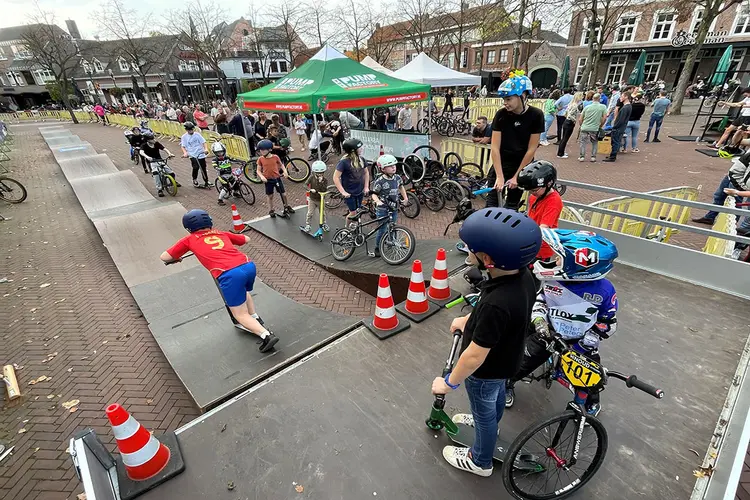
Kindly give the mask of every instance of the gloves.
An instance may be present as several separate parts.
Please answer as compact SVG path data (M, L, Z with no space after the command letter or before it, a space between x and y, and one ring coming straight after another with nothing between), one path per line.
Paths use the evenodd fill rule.
M550 336L549 326L547 322L542 318L536 318L532 323L537 334L544 338L549 338Z

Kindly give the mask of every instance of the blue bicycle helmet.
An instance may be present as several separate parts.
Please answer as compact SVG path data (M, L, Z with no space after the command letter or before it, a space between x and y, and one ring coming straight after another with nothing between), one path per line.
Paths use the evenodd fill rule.
M502 82L498 90L499 97L522 96L525 91L531 94L533 87L531 80L526 76L523 71L518 71L516 72L511 72L509 78Z
M541 246L542 238L540 229L536 223L525 215L511 210L496 208L486 208L477 211L470 215L464 222L459 232L460 239L465 242L469 250L473 253L481 252L487 254L492 260L495 268L506 270L517 270L526 267L533 261Z
M201 209L192 209L183 215L182 222L185 229L191 233L201 229L212 228L213 224L212 219L206 211Z
M614 262L618 255L617 247L609 240L592 232L584 231L543 228L542 237L555 254L555 259L550 262L537 261L534 265L534 272L537 277L542 280L575 281L592 281L602 279L612 270Z
M273 144L270 140L266 139L262 139L264 140L259 141L257 145L257 149L260 150L265 150L269 151L273 149Z

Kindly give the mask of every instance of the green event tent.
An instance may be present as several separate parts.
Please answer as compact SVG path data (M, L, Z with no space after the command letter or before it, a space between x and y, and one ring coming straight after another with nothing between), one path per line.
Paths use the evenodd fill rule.
M279 80L256 90L238 95L238 102L245 109L295 113L312 113L380 107L429 100L430 85L414 83L398 79L376 71L353 60L330 47L325 46L304 64Z

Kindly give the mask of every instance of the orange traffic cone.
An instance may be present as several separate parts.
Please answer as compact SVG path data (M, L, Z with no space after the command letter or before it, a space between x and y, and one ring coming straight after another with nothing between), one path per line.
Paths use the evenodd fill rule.
M437 251L436 259L429 287L427 294L429 299L433 302L439 305L444 305L450 302L459 296L459 294L451 291L448 281L448 273L446 255L446 250L440 247Z
M235 204L232 204L231 207L232 211L233 229L234 233L240 233L245 230L246 226L241 217L237 209Z
M413 267L407 297L405 302L399 304L396 308L398 311L414 321L419 322L425 319L435 313L439 310L439 306L431 303L427 300L421 260L414 260Z
M382 340L398 333L410 327L409 321L400 322L395 310L394 303L387 275L382 273L379 278L379 283L374 317L365 321L365 324L372 333Z
M127 475L132 481L144 481L157 475L165 468L170 459L171 454L170 450L140 424L119 404L111 404L106 408L106 413L112 427Z

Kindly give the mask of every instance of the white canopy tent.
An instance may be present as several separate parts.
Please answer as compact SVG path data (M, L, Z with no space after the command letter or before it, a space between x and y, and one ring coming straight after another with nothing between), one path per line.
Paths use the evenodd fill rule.
M391 76L395 73L391 70L383 66L369 56L367 56L359 63L381 73Z
M411 62L393 73L394 76L400 79L420 83L429 84L434 87L468 86L481 84L481 77L477 75L472 75L456 71L446 67L438 63L422 52L415 57Z

